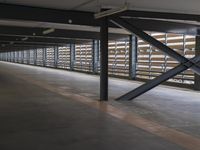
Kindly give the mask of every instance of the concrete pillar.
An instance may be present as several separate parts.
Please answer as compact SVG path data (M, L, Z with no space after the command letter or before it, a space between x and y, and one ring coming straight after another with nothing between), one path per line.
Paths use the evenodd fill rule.
M129 78L131 79L135 79L136 77L136 71L137 55L137 37L133 35L130 35L129 44Z
M101 59L100 57L101 62L100 65L101 69L100 70L100 100L103 101L107 101L108 99L108 20L106 16L104 19L103 17L101 21L100 34L100 47L101 53L100 55Z
M200 91L200 75L196 74L195 73L194 85L194 89ZM200 36L197 36L196 39L195 53L196 56L199 56L200 54ZM199 65L200 67L200 62Z

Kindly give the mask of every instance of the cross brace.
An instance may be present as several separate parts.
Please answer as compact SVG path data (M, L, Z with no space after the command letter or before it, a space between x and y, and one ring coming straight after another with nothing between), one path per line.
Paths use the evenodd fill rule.
M192 61L194 63L199 63L200 61L200 56L197 56L193 58L189 61L183 64L181 64L176 67L172 69L152 80L151 80L148 82L133 90L118 98L116 99L119 100L131 100L139 96L155 87L171 78L174 76L175 76L180 73L186 70L192 66L192 63L189 63Z
M200 61L200 57L195 57L190 60L181 55L159 41L149 35L133 25L131 22L131 24L123 19L122 19L118 17L114 17L116 18L111 18L111 22L131 32L145 41L149 43L153 46L157 48L175 59L180 62L180 65L179 65L173 69L172 69L158 77L135 89L122 96L116 99L119 100L131 100L137 97L155 87L165 81L166 81L172 77L188 69L189 68L191 68L191 70L200 75L200 67L198 64Z
M144 32L140 29L136 27L131 23L131 24L123 19L122 19L118 17L114 17L116 18L111 18L111 22L112 22L117 25L125 29L139 37L145 41L149 43L153 46L162 51L168 55L175 59L179 62L184 64L185 63L189 61L191 61L190 60L179 54L169 47L165 45L161 42L157 40L151 36ZM191 68L194 72L200 75L200 66L192 62L190 62L194 64L193 65Z

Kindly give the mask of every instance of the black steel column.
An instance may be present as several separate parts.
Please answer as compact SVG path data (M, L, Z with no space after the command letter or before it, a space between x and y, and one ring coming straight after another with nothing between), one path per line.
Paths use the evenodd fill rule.
M20 63L19 55L19 51L17 51L17 63Z
M70 44L70 70L74 70L74 66L75 56L75 44Z
M27 64L30 64L30 50L27 50Z
M55 68L57 68L58 62L58 46L55 46L54 49L54 62Z
M24 50L21 51L21 58L22 56L21 60L22 58L21 63L24 64Z
M16 51L14 51L14 61L12 62L16 63Z
M8 52L6 52L6 61L8 61Z
M200 75L196 74L195 73L194 87L194 89L200 91ZM195 53L196 56L200 56L200 36L197 36L196 39ZM200 66L200 63L199 64Z
M136 77L136 71L137 55L137 37L133 35L130 35L129 44L129 78L131 79L135 79Z
M43 66L46 66L46 48L43 48Z
M34 52L34 65L37 65L37 49L35 49Z
M98 69L99 57L99 47L100 49L99 43L100 45L99 40L93 40L93 44L92 57L92 71L95 75L96 74L98 73Z
M103 101L107 101L108 99L108 20L105 16L105 18L102 18L101 22L100 35L100 49L101 51L100 58L101 56L100 61L101 59L100 68L101 66L100 73L100 100Z

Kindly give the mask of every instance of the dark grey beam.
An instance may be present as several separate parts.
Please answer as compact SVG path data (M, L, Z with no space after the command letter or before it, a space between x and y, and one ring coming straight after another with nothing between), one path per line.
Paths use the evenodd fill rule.
M194 89L200 91L200 75L196 74L195 73L194 84ZM198 56L200 56L200 36L197 36L196 39L195 51L195 55ZM199 64L200 66L200 63Z
M131 79L135 79L136 75L136 71L137 55L137 37L133 35L130 35L129 44L129 78Z
M96 32L92 31L71 30L63 29L55 29L55 31L51 33L44 35L43 32L47 28L29 27L25 27L7 26L0 26L0 36L9 36L17 38L23 37L42 38L51 38L59 40L67 40L74 39L78 40L83 39L100 39L100 34L98 30L98 27ZM127 38L127 34L109 33L109 39L111 40L118 39Z
M114 17L116 18L112 18L111 21L117 25L128 30L145 41L149 43L153 46L157 48L165 53L178 61L183 64L184 64L189 61L188 59L176 52L172 49L165 45L161 42L152 37L146 33L144 32L140 29L136 27L132 24L126 21L125 20L118 17ZM191 68L194 72L200 75L200 67L196 64L192 62L189 62L193 64Z
M133 25L143 30L144 31L163 32L170 33L180 34L193 35L200 35L200 33L198 32L200 29L200 25L194 24L190 24L182 22L176 22L164 20L147 19L141 18L129 18L125 20L127 20L131 23L135 24Z
M8 42L0 41L0 49L1 47L2 49L2 45L1 44L5 44L5 47L24 47L22 46L27 47L31 47L29 46L35 47L33 46L37 47L41 46L46 47L51 47L56 45L60 46L67 45L65 44L51 43L46 43L38 42L40 43L30 42L18 43L10 44L6 43Z
M7 41L0 41L0 45L1 43L0 47L2 47L2 44L9 47L11 45L16 45L14 46L19 45L35 45L35 46L39 45L43 46L41 45L45 46L49 46L62 45L66 45L66 43L54 43L40 42L25 42L27 41L21 42L14 42L13 44L9 44L11 43Z
M101 37L100 40L100 53L101 51L100 56L101 57L100 60L101 60L100 67L100 100L103 101L107 101L108 99L108 20L105 16L105 18L102 18L102 20L100 32Z
M59 23L65 24L70 23L72 24L83 25L98 26L98 22L100 21L94 19L93 13L89 12L78 11L66 10L52 9L36 7L24 6L20 5L8 4L0 3L0 19L7 19L18 20L35 21L40 22Z
M7 26L0 26L0 35L7 35L19 37L31 37L35 38L37 37L44 38L48 38L48 37L65 39L68 38L72 38L89 39L97 39L99 38L99 34L98 32L84 31L70 30L56 29L54 32L44 35L43 32L45 30L47 29L43 28L37 28L25 27ZM116 35L115 33L113 36Z
M92 55L92 72L95 74L99 73L98 72L99 56L100 44L99 40L93 40L93 44Z
M161 12L145 11L129 10L126 11L121 13L120 12L120 16L126 17L143 18L159 19L172 20L180 20L191 21L195 21L200 22L200 15L198 14L192 14L176 13Z
M65 44L63 43L67 44L65 43L75 42L75 40L74 39L70 39L56 38L40 37L35 36L35 37L19 36L14 36L1 35L1 32L0 35L0 41L4 41L10 43L8 42L21 43L32 42L32 43L36 42L34 43L52 43ZM79 40L76 41L78 42L87 42L87 40L83 40L79 39ZM26 40L21 40L25 37L29 38Z
M55 45L44 45L30 44L31 45L27 44L14 45L16 44L12 45L9 45L5 47L0 47L0 52L4 52L17 51L26 50L38 48L48 48L53 46Z
M200 56L197 56L195 57L189 61L183 64L181 64L174 68L170 70L165 73L164 73L160 76L154 79L149 81L145 84L144 84L133 90L118 98L116 99L119 100L131 100L145 93L155 87L171 78L180 73L186 70L191 67L192 67L193 64L191 62L195 63L199 63L200 61Z

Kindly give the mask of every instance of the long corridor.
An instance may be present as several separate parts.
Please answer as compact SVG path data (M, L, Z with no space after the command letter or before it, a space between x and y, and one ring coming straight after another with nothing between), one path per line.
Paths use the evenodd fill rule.
M114 101L115 98L141 84L141 83L132 81L110 78L109 85L109 102L98 102L99 94L99 78L98 76L60 70L51 69L11 63L0 62L0 150L23 150L21 149L35 150L108 150L181 150L187 149L196 150L200 149L200 94L193 91L180 89L176 88L170 89L165 86L160 86L131 102L120 102Z

